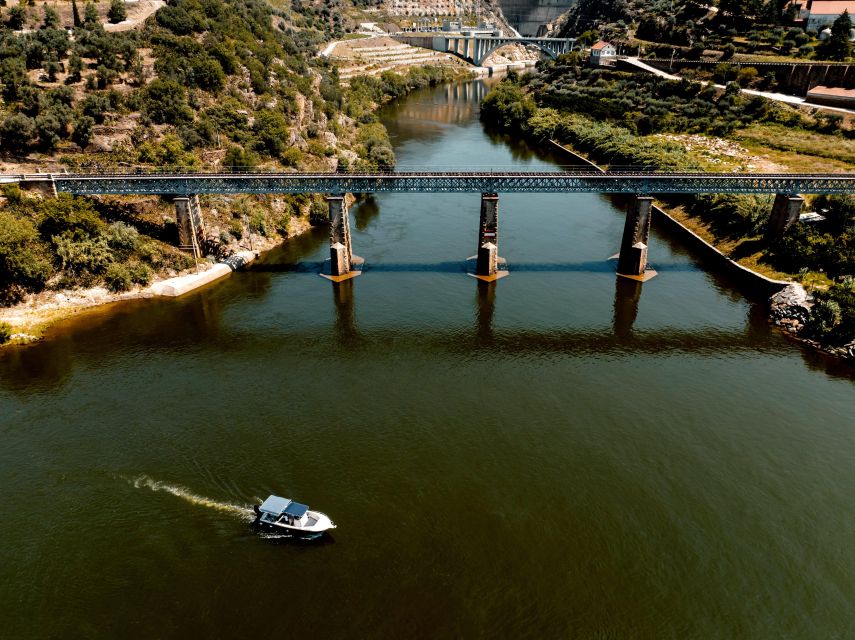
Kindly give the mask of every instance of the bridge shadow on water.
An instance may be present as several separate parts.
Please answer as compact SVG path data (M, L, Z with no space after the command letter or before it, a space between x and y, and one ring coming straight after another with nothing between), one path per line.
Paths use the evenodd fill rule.
M326 353L332 340L343 357L373 356L380 347L437 354L457 354L465 357L486 350L510 357L538 354L564 354L574 357L608 354L622 358L636 355L665 356L682 353L713 357L737 352L790 353L794 347L769 327L764 305L752 305L745 327L635 327L645 285L616 276L612 315L601 326L577 327L569 324L552 327L503 326L496 305L502 294L502 284L473 281L472 317L469 323L437 329L428 327L360 326L358 319L359 279L332 285L333 324L295 329L274 324L261 333L257 327L235 327L222 321L231 304L251 298L262 298L269 293L269 279L263 278L252 288L254 278L178 300L162 301L138 301L101 313L84 316L57 329L47 342L0 351L0 389L22 394L63 388L77 365L95 358L103 367L140 358L149 359L154 353L185 354L212 348L223 353L278 349ZM855 383L855 369L834 358L801 347L801 353L809 367ZM283 270L298 270L316 275L319 262L265 266ZM598 262L586 269L608 272L611 266ZM449 271L461 272L460 262L442 263ZM422 270L437 271L437 265L421 265ZM569 270L582 270L579 265L562 265ZM413 272L413 265L403 265L402 272ZM319 286L327 285L318 277Z
M561 273L615 273L615 261L596 260L573 263L526 263L508 262L508 270L513 273L535 272L544 273L550 272ZM466 273L466 260L428 263L392 263L367 261L363 269L363 273ZM320 273L323 262L310 262L282 263L267 263L252 265L250 270L258 272ZM695 265L683 263L657 264L651 265L659 272L688 272L698 270Z

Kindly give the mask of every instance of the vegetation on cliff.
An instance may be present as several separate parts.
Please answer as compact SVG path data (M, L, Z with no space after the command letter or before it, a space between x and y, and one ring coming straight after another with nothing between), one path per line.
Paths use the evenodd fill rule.
M105 20L120 22L122 5L88 3L68 14L65 4L4 8L0 39L0 155L26 170L61 163L73 170L168 166L347 170L391 169L396 159L385 128L377 120L377 105L414 89L449 80L460 73L447 68L412 69L402 74L387 72L376 78L355 78L345 87L332 64L315 55L318 44L352 27L341 10L346 0L321 5L297 0L279 5L260 0L171 0L135 30L113 32L105 29ZM175 248L177 233L171 203L157 199L73 198L46 199L10 188L0 213L0 305L12 304L30 292L101 284L115 291L147 283L154 274L170 274L189 267L190 259ZM319 195L275 197L203 197L210 250L216 254L236 249L248 234L270 238L287 237L308 220L322 221L327 214Z

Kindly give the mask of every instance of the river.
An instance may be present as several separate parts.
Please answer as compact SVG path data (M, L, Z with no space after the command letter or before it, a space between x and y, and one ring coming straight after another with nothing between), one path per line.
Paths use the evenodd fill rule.
M649 258L660 275L642 286L617 280L608 257L617 251L623 224L621 204L600 195L500 195L500 247L511 276L489 286L465 275L461 262L476 251L478 195L383 194L352 208L354 252L367 260L364 275L338 288L316 274L328 250L325 230L317 230L271 252L254 268L180 300L146 300L113 307L58 326L47 342L0 352L0 633L7 638L279 637L298 633L321 638L577 637L582 638L838 638L855 636L855 389L852 370L805 351L768 326L761 300L753 300L675 241L652 230ZM401 166L485 165L547 170L555 160L485 132L478 119L482 82L417 92L383 112ZM291 497L329 514L339 527L320 545L259 537L247 527L248 506L271 492Z

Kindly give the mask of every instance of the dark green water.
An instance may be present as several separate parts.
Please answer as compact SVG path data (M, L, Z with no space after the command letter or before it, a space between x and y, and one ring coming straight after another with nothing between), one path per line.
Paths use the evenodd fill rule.
M7 638L175 638L307 635L322 638L842 638L855 637L855 391L852 371L803 351L767 327L762 309L666 237L653 234L650 259L661 275L641 288L617 281L607 257L617 250L624 217L615 204L597 195L501 195L501 248L513 275L490 287L463 274L461 261L474 253L479 200L475 195L383 195L353 210L354 251L367 260L365 275L338 290L315 273L328 248L323 230L274 251L258 268L179 301L148 301L122 306L60 327L49 342L0 354L0 636ZM528 169L550 166L521 144L510 146L485 134L477 118L478 84L462 89L421 92L386 114L401 165L512 165ZM247 528L245 506L275 491L328 513L339 525L331 541L312 545L260 538Z

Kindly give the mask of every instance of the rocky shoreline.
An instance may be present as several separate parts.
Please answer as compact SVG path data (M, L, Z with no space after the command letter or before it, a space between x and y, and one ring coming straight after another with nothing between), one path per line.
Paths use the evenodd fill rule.
M800 342L825 353L842 359L848 362L855 363L855 341L841 346L834 346L826 345L802 335L811 310L814 304L814 298L800 283L792 283L769 298L769 318L773 324Z
M785 283L770 279L734 261L682 224L662 207L653 207L660 217L660 222L665 221L671 230L679 230L684 240L691 243L708 255L713 255L721 260L724 267L733 275L744 279L749 276L768 291L770 287L784 286L768 298L769 311L768 315L770 322L796 340L819 351L851 363L855 363L855 341L842 346L834 346L826 345L802 335L815 299L801 284L795 282ZM552 147L571 156L575 160L602 172L602 168L588 158L554 140L550 140Z

